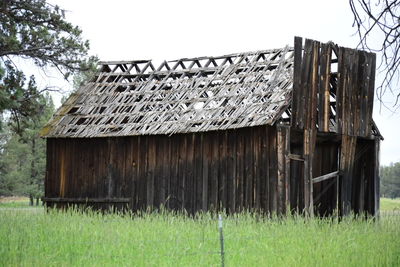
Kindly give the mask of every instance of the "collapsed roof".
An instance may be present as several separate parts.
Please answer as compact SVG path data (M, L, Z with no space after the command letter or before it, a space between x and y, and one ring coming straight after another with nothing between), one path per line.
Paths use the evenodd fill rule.
M286 48L227 55L216 57L185 58L173 61L164 61L156 70L151 60L107 62L100 62L100 70L93 80L72 94L69 98L57 111L41 133L45 137L95 137L168 134L231 129L267 124L272 125L279 119L290 104L293 84L293 48Z

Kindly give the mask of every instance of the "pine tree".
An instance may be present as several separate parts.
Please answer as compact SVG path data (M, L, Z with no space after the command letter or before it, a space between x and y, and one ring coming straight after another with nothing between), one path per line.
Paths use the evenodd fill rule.
M52 67L58 70L67 78L72 74L76 74L82 71L88 70L93 66L94 58L88 56L89 42L82 39L82 32L79 27L73 25L65 20L65 11L57 6L52 5L43 0L1 0L0 5L0 113L6 112L16 123L17 128L22 117L31 116L36 111L34 104L39 96L47 88L43 88L39 91L29 91L29 86L23 86L25 79L23 72L18 67L16 58L33 61L39 68ZM34 82L35 78L31 77L28 83Z

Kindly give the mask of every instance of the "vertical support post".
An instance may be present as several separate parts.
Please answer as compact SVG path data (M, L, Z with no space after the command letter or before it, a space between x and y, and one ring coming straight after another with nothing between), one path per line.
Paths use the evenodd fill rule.
M343 135L342 137L340 157L340 172L342 175L340 181L340 198L339 215L344 216L349 215L351 210L352 180L354 163L354 159L357 141L357 137L353 136Z
M290 149L290 131L289 127L280 125L277 128L277 147L278 169L278 212L283 215L288 210L289 204L289 189L290 181L289 177L290 173L290 160L288 156Z
M290 189L291 191L290 184L290 160L289 156L290 152L290 141L291 143L290 134L290 129L291 128L287 127L285 129L286 133L285 138L285 153L284 157L285 163L285 202L286 212L287 212L291 210L290 203Z
M375 166L374 185L374 216L378 218L379 218L380 214L380 175L379 171L380 167L380 138L376 136L375 141Z
M305 162L304 163L304 197L305 209L308 215L313 216L313 184L312 180L313 176L313 169L312 167L316 142L316 136L317 128L316 130L317 116L317 103L318 83L319 79L318 75L319 67L319 51L320 43L315 41L306 40L306 51L309 51L308 58L310 65L310 75L304 75L305 80L301 82L304 83L305 89L309 91L306 96L306 108L307 110L304 131L304 146L303 153Z
M223 224L222 217L220 214L218 220L218 225L220 237L220 248L221 262L221 266L224 267L224 261L225 263L224 256L224 245L223 228Z

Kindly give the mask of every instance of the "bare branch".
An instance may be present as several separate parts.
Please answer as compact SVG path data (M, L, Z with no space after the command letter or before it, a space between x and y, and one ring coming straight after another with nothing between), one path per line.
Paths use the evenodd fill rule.
M377 97L383 105L382 98L388 91L397 96L394 106L399 105L400 93L399 85L400 63L400 0L387 0L371 2L371 0L349 0L350 7L354 17L353 27L357 28L356 32L360 40L358 46L370 51L380 54L380 63L378 68L383 75L382 80L377 88ZM377 47L371 38L372 33L384 36Z

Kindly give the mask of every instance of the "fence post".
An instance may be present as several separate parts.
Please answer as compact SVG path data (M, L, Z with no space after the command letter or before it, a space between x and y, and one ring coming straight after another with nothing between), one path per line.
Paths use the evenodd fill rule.
M219 214L218 225L220 236L220 244L221 250L220 248L221 260L221 266L224 267L224 244L223 231L223 227L222 216L220 215Z

